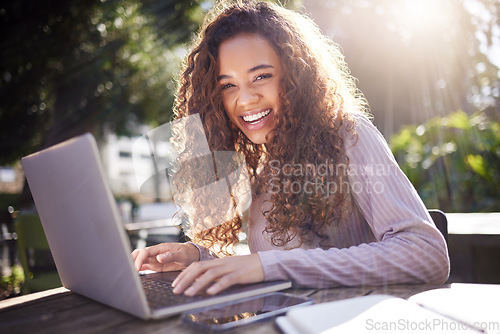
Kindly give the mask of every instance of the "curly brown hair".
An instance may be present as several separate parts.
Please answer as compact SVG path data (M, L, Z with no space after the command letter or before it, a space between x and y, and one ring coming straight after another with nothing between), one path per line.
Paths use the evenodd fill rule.
M268 221L265 231L270 234L273 245L282 246L297 237L300 244L310 242L316 235L326 240L325 228L339 224L348 212L351 204L346 168L333 168L327 173L320 173L318 168L309 168L328 162L329 166L348 166L349 161L344 146L345 133L355 135L352 115L367 113L368 107L363 95L357 90L354 79L350 74L339 47L321 33L318 27L306 16L268 2L249 2L234 1L218 3L207 16L193 47L184 64L175 105L175 114L177 118L199 113L211 151L236 151L244 155L255 194L270 193L271 208L263 213ZM284 69L280 84L280 106L274 128L268 136L266 144L258 145L251 142L230 120L225 112L217 79L218 73L218 51L221 43L241 33L254 34L266 39L279 57ZM230 221L213 228L190 235L194 241L206 247L217 245L221 253L227 254L230 247L238 242L238 233L244 224L241 215ZM323 187L311 187L306 191L305 186L314 179L314 183L333 185L335 190L325 192ZM300 191L295 191L298 185L304 188Z

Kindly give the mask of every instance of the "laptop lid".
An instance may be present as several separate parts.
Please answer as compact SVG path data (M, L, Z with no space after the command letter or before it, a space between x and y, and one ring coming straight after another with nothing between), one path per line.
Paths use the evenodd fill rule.
M85 134L23 158L22 163L61 281L66 288L95 300L142 318L150 318L150 311L141 284L131 258L131 247L128 238L120 221L115 201L105 179L95 140L91 134Z
M95 139L91 134L85 134L23 158L22 163L59 275L64 286L70 290L144 319L164 317L192 309L289 288L292 284L287 281L264 282L231 288L221 294L202 300L194 299L181 305L151 310L148 304L138 275L132 262L130 241L119 218L116 203L105 178Z

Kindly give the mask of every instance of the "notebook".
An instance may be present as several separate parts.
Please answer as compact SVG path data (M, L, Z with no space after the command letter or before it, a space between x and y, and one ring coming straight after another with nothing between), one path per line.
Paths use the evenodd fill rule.
M135 270L131 256L132 251L128 237L120 220L116 204L105 178L100 158L94 137L87 133L23 158L22 163L58 272L64 287L97 301L144 319L165 317L194 309L288 288L292 283L285 281L265 282L256 284L236 286L218 295L187 297L170 294L168 290L177 273L153 273L149 275L139 275ZM151 294L156 298L148 300L145 288L157 289Z
M301 307L288 311L286 315L276 319L276 323L285 334L344 333L372 333L376 332L395 333L500 333L500 314L498 310L498 301L500 297L500 285L454 283L448 288L439 288L416 294L407 300L387 295L369 295L310 306Z

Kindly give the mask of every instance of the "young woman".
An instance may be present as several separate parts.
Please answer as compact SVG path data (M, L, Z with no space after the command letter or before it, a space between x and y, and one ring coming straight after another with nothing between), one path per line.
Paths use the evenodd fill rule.
M238 2L231 4L219 4L208 17L183 70L176 105L177 118L199 113L211 151L235 151L244 155L252 184L253 200L246 220L250 255L225 256L217 257L211 250L218 249L220 256L238 242L238 234L243 228L243 218L239 216L218 226L191 234L193 242L181 244L162 244L134 251L133 256L137 270L167 271L184 269L173 283L174 292L192 295L205 290L209 294L215 294L233 284L283 279L292 280L296 286L321 287L392 284L397 283L444 283L449 274L449 261L445 240L433 223L416 191L399 168L383 137L365 116L367 105L358 91L337 46L321 34L312 21L302 15L266 2Z

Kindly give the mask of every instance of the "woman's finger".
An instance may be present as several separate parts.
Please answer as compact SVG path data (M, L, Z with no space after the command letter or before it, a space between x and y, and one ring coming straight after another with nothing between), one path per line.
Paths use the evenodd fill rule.
M196 262L191 264L176 277L172 284L173 292L178 294L182 293L192 285L195 281L200 279L201 274L202 274L212 265L215 260L208 260L210 261Z
M140 249L135 255L134 264L137 271L140 271L144 264L147 264L149 256L149 250L146 248L142 249ZM132 254L133 258L135 250Z

